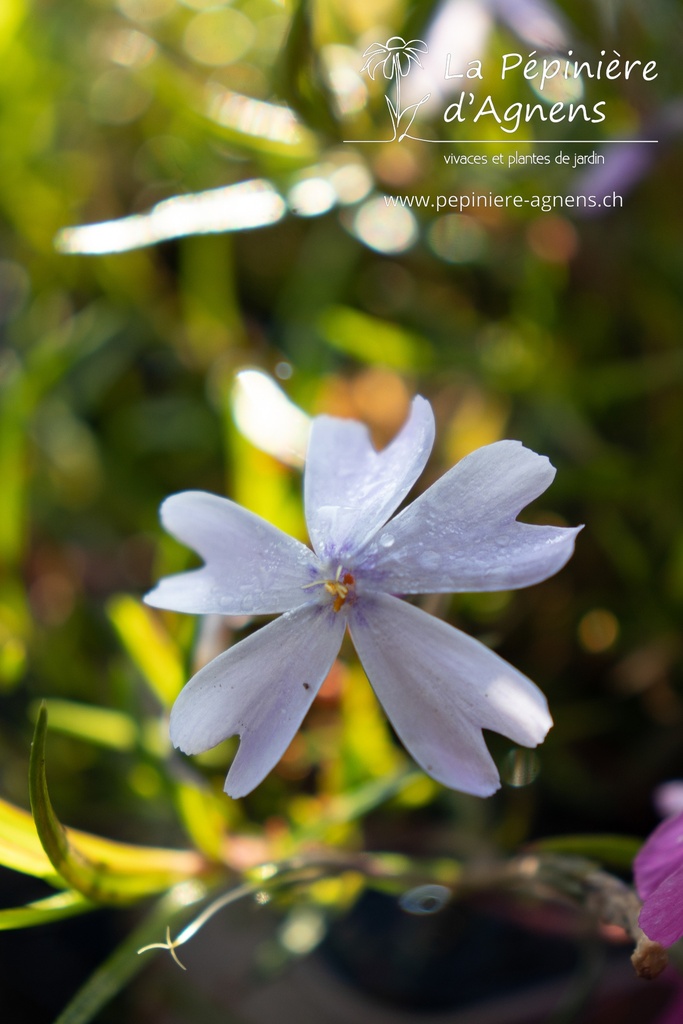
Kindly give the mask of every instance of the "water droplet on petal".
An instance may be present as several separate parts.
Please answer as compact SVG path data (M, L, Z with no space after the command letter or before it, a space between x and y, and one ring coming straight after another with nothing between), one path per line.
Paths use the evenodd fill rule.
M438 553L432 550L428 550L421 553L418 560L421 567L428 570L434 569L438 567L440 563L440 557Z
M383 534L380 538L379 542L380 546L386 549L391 548L395 542L395 537L391 534Z
M402 895L399 899L399 905L404 911L417 915L426 915L435 913L441 910L451 898L452 892L448 887L436 884L427 884L412 889Z
M248 596L243 597L240 604L241 610L246 613L254 610L255 605L254 598L250 595L246 595Z

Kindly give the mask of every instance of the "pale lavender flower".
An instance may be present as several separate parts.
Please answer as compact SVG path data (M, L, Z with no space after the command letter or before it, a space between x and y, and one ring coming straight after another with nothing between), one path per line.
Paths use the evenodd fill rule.
M363 56L367 59L360 72L368 71L370 77L374 80L376 71L381 67L385 78L389 80L407 75L413 62L422 68L419 52L427 52L427 45L424 41L417 39L406 42L402 37L394 36L387 40L386 44L374 43L365 50Z
M523 587L543 580L558 571L572 554L577 529L525 524L516 520L519 511L547 488L556 473L547 459L510 440L493 443L467 456L400 513L390 519L425 467L434 439L434 418L428 401L416 397L409 418L392 443L378 453L372 445L367 429L358 422L321 416L313 421L306 460L304 498L311 549L229 500L199 491L177 494L164 501L160 515L167 530L202 556L206 564L200 569L164 579L145 599L152 606L197 614L282 614L201 669L181 692L170 715L172 743L188 754L203 752L236 733L241 742L226 781L226 792L237 798L256 787L284 754L337 656L347 627L368 677L399 737L423 770L444 785L485 797L500 787L499 775L485 744L481 729L492 729L527 747L541 743L552 723L545 698L532 682L479 642L393 595L446 592L491 591Z

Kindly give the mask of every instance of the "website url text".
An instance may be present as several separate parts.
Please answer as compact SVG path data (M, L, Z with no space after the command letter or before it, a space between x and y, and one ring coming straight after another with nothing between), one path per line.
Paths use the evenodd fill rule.
M521 208L528 207L547 212L557 209L621 209L623 205L623 196L614 192L610 195L599 196L593 195L534 195L527 197L518 194L506 195L487 193L472 193L434 196L422 195L395 196L384 195L385 207L433 208L439 211L447 209L460 211L479 208Z

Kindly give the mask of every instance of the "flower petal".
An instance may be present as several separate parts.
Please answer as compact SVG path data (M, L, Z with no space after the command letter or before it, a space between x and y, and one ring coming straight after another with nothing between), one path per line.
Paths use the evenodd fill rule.
M391 57L385 52L375 52L368 57L361 69L361 73L367 71L374 82L376 73L379 68L384 66Z
M670 817L683 813L683 780L671 780L658 786L653 793L653 802L656 810L663 817Z
M464 458L381 530L366 551L364 562L377 587L386 592L405 593L466 592L521 588L541 581L557 572L573 554L575 535L582 529L532 525L515 521L519 511L550 486L556 472L547 459L522 446L519 441L505 440L480 448Z
M163 579L143 600L154 607L198 614L267 614L285 611L301 605L306 597L301 588L315 578L317 561L310 549L264 520L227 499L209 493L188 491L171 496L161 505L161 519L168 532L200 554L207 564L203 568Z
M214 659L190 680L177 699L171 712L170 733L174 745L189 754L203 752L230 736L240 734L240 746L226 781L226 793L235 798L245 795L258 785L281 758L299 727L339 651L345 627L345 616L334 613L330 606L307 605L286 613Z
M384 44L378 42L374 42L367 47L362 56L365 57L372 56L381 53L385 55L388 53L387 48Z
M397 65L402 76L407 76L411 68L411 62L414 62L418 66L423 69L419 56L416 52L412 52L408 50L403 50L396 58Z
M373 446L367 428L358 422L321 416L313 421L307 456L305 476L305 507L310 538L316 552L322 557L335 557L357 551L392 514L406 495L426 464L434 440L434 419L430 404L419 396L414 399L409 418L393 441L379 453Z
M662 883L670 875L683 865L683 812L661 822L648 838L634 860L634 875L636 888L641 899L646 900Z
M680 850L679 852L679 867L663 881L646 900L639 916L639 925L648 938L666 947L671 945L683 936L683 871L683 864L680 864Z
M428 52L429 48L426 42L422 40L418 39L413 39L405 43L405 50L411 50L416 49L426 53Z
M349 622L352 638L366 673L399 737L423 770L447 786L484 797L499 789L499 775L482 737L481 728L492 729L523 745L534 746L543 740L552 723L545 698L535 685L479 642L417 608L389 595L362 598L352 610Z

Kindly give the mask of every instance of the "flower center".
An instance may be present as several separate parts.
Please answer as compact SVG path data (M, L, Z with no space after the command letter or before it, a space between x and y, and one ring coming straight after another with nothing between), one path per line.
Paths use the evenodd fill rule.
M323 586L326 592L334 597L333 610L338 613L349 596L351 590L355 583L355 578L352 573L346 570L340 565L337 569L335 577L331 579L321 580L306 585L303 589L307 589L319 586Z

